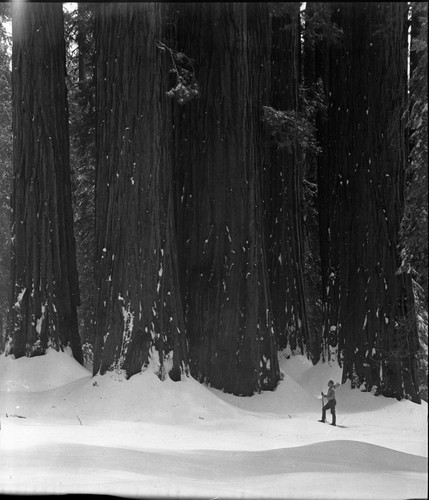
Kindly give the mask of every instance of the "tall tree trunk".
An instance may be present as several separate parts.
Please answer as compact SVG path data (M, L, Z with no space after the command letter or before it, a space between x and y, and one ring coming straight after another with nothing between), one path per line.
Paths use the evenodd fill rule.
M198 99L182 107L176 105L175 121L176 143L176 183L181 276L185 283L187 331L190 345L190 366L192 374L201 381L235 394L250 395L262 389L274 389L279 379L276 343L272 326L268 284L264 251L261 198L263 151L261 108L268 100L269 56L270 43L268 6L263 4L211 4L183 4L177 9L178 48L193 59L201 94Z
M43 354L49 345L59 349L70 345L75 358L82 363L81 343L78 331L76 307L79 303L79 296L73 226L69 159L68 114L65 81L65 46L64 42L62 4L36 4L22 3L13 5L13 49L12 54L13 76L13 128L14 142L13 161L14 171L12 205L11 305L9 322L10 352L16 356Z
M169 107L166 102L167 58L156 45L162 36L163 5L159 3L135 4L118 4L98 5L96 16L96 49L98 56L96 72L97 103L96 150L96 280L97 292L94 373L115 369L124 369L128 377L144 369L151 359L157 364L159 377L163 380L168 370L172 378L179 379L187 364L187 355L181 298L179 291L171 182L171 163L169 139Z
M327 304L325 328L325 339L333 346L338 346L343 364L343 380L350 379L354 387L365 382L368 390L375 385L386 395L400 397L407 396L419 401L412 360L418 347L416 328L400 328L405 308L400 306L402 291L397 273L400 266L398 235L403 206L404 171L407 159L407 149L404 116L407 107L406 98L406 39L407 3L393 3L332 3L333 20L344 32L342 44L330 45L329 62L329 79L326 83L330 97L329 101L326 152L326 159L320 172L319 192L322 202L328 205L326 238L328 265L325 269L327 286Z
M279 349L289 345L292 351L298 350L303 353L305 345L310 351L303 277L303 258L302 251L303 245L301 196L302 192L302 167L299 163L299 139L298 135L291 140L291 146L287 148L274 144L271 148L270 164L264 169L264 221L267 251L267 261L272 305L274 329L278 338ZM271 106L281 111L299 111L299 59L300 47L299 36L299 3L294 1L281 9L275 9L272 18L271 83Z

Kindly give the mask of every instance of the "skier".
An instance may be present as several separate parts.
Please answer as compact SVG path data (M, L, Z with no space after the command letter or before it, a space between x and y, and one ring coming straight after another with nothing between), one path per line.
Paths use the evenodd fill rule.
M329 380L328 385L328 390L327 394L324 394L323 391L321 392L322 396L322 399L325 398L327 399L327 403L322 408L322 417L320 422L326 422L326 410L330 409L332 416L332 421L331 425L336 426L336 414L335 409L336 403L335 392L335 388L339 385L334 383L332 380Z

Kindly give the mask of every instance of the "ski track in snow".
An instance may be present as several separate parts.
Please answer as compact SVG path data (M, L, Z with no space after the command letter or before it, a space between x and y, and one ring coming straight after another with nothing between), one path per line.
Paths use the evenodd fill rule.
M281 357L280 362L284 378L276 390L247 398L236 397L202 385L189 377L177 384L169 380L161 382L150 370L125 381L119 372L93 377L68 354L50 351L44 357L15 359L0 355L0 493L94 493L126 496L224 498L381 498L427 498L427 404L417 405L410 402L378 397L342 386L337 389L337 427L317 422L321 412L320 390L325 390L328 379L340 380L341 371L338 367L321 364L314 366L303 356Z

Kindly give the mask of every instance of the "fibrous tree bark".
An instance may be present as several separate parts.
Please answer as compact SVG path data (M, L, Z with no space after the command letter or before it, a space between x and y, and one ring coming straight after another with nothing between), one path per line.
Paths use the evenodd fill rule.
M200 89L198 98L182 106L176 104L174 123L176 140L175 153L176 204L178 216L177 230L179 238L180 273L185 295L187 332L189 340L191 373L198 379L225 391L240 395L249 395L264 389L274 389L279 379L277 349L272 323L262 224L261 188L263 156L262 105L268 103L269 57L270 39L268 6L263 4L217 3L213 4L182 4L175 7L177 30L177 48L192 59Z
M157 43L162 37L163 13L164 6L160 3L130 4L105 4L97 6L95 31L97 59L96 76L96 282L97 292L94 373L117 369L124 370L128 377L143 370L152 361L160 378L164 378L167 372L177 381L188 364L181 299L179 292L171 183L171 163L168 128L170 122L166 96L168 71L166 55L158 48Z
M331 3L332 19L343 31L342 43L330 45L328 57L328 78L324 81L329 98L325 148L326 156L319 173L319 197L327 206L326 218L321 226L325 252L326 313L325 338L331 349L338 349L343 367L343 380L350 379L353 387L365 383L368 390L376 386L383 394L400 398L405 396L419 402L414 359L419 347L407 277L401 274L398 244L399 228L403 207L404 172L407 160L406 123L407 13L407 3L368 3Z
M16 3L13 12L12 90L13 110L13 163L12 228L11 289L11 304L9 318L9 352L17 357L43 354L49 345L58 349L70 345L75 358L82 363L81 345L78 330L76 309L79 302L79 295L73 227L68 138L68 113L65 80L65 46L64 42L62 4L44 4Z
M274 140L270 153L270 162L264 169L264 222L268 275L270 287L274 328L278 339L278 348L285 348L288 344L292 351L304 352L305 348L311 351L304 294L303 267L302 199L302 164L299 160L299 133L296 128L288 139L287 145L281 145ZM295 2L272 8L271 83L270 104L275 110L297 114L299 110L299 85L300 71L299 56L300 52L299 3Z

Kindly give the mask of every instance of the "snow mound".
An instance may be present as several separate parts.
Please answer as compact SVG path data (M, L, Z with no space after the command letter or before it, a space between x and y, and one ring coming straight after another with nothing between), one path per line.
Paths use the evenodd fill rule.
M326 393L328 380L332 380L336 383L341 382L342 374L342 369L337 362L331 363L319 361L315 366L304 356L291 356L289 359L281 354L279 359L281 370L286 373L291 377L304 389L309 393L318 398L320 397L322 391Z
M283 372L283 377L274 391L265 391L259 394L256 394L251 397L238 397L231 394L226 394L219 390L211 388L210 389L216 396L232 405L244 410L256 413L268 413L279 416L289 416L294 414L298 411L311 409L316 412L320 405L316 398L300 385L288 374Z
M239 397L214 389L209 389L217 396L230 404L245 410L257 413L269 413L279 416L293 417L297 412L308 411L319 413L321 404L321 391L327 392L327 383L331 379L337 382L341 380L341 368L335 363L331 364L319 362L315 365L304 355L290 355L285 351L279 355L279 364L282 375L282 379L274 391L267 391L248 397Z
M30 358L24 357L17 359L13 356L5 356L4 354L0 356L0 391L11 392L19 391L28 392L36 392L48 390L63 386L74 381L91 375L90 373L73 358L70 351L58 352L53 349L49 349L45 355Z
M84 382L78 391L72 391L64 403L62 394L58 394L58 404L54 401L54 405L63 407L67 406L85 417L92 418L99 418L103 416L110 420L161 422L168 425L185 423L196 418L203 419L213 414L221 418L236 418L238 410L219 399L198 382L191 377L182 377L182 381L174 382L168 378L164 381L160 380L156 374L149 370L137 374L126 380L122 372L108 372L103 375L97 375L89 380Z

